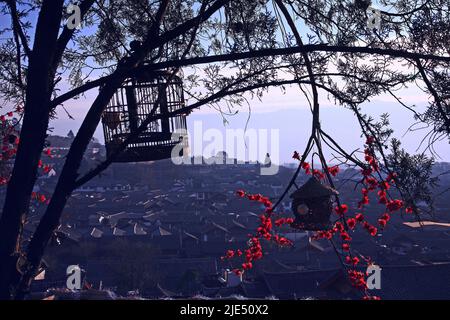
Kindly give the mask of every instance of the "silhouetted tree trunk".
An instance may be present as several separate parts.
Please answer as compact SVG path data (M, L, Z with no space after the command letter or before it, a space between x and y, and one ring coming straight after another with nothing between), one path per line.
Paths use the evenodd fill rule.
M416 60L421 67L420 59L448 62L450 57L421 52L408 52L407 48L393 49L388 46L374 47L320 44L303 44L300 35L295 28L294 20L289 19L288 2L276 1L296 37L297 47L279 47L269 42L256 49L250 46L229 50L214 56L197 56L196 52L187 60L185 55L160 59L165 45L181 37L187 38L190 33L195 34L199 25L208 19L221 8L228 10L247 3L238 1L229 5L230 0L201 1L201 9L196 17L187 16L186 21L164 29L161 24L170 3L175 1L163 0L156 2L149 29L138 36L142 40L142 47L126 57L112 74L78 87L52 100L56 70L62 61L65 50L75 31L65 26L59 34L64 8L64 0L43 0L41 5L33 39L34 43L31 51L25 43L27 39L20 29L19 17L13 13L17 10L15 1L6 0L12 12L15 40L19 51L19 39L28 57L25 108L20 139L14 166L8 186L2 215L0 219L0 299L23 298L39 266L45 249L60 221L61 214L73 190L106 169L113 160L109 158L82 178L78 178L78 170L88 145L100 120L102 112L116 90L138 66L150 70L171 68L189 65L286 55L301 54L306 62L309 81L302 82L313 87L315 114L313 130L319 130L318 109L319 105L317 88L325 90L342 101L346 96L324 82L315 78L318 68L314 68L310 53L350 53L396 57ZM101 89L85 118L73 141L49 204L31 240L26 252L21 252L20 243L23 225L29 208L31 195L38 171L38 163L45 144L50 114L57 105L100 85ZM184 112L220 98L228 94L237 94L248 90L276 85L302 83L299 78L283 81L275 78L239 84L240 78L208 97L178 112ZM423 67L421 73L436 100L441 114L444 109ZM97 0L80 0L81 19ZM253 66L248 78L264 71ZM143 67L142 62L150 56L154 59ZM448 118L446 114L442 115L448 130ZM154 121L152 114L144 122ZM20 267L17 271L17 261L21 257ZM243 34L247 42L251 40L247 34ZM21 64L19 52L17 65ZM310 138L307 149L313 143ZM251 0L246 0L248 5L252 4ZM290 185L296 180L294 175ZM125 4L127 9L131 2Z
M68 199L75 188L81 161L89 143L100 121L101 114L115 92L129 73L142 63L151 51L161 46L166 42L186 33L207 19L230 0L217 0L199 15L160 36L158 30L170 0L163 0L155 16L155 20L141 48L119 64L118 68L108 79L90 108L71 146L50 202L31 240L24 257L21 273L16 267L19 251L18 243L20 238L22 222L21 217L25 217L30 201L31 194L36 178L38 163L44 146L49 119L49 113L54 105L51 100L52 86L57 65L70 38L69 31L65 28L58 40L58 31L62 16L63 1L58 1L58 5L49 5L50 0L45 2L40 14L39 23L41 27L37 29L33 59L30 63L30 71L35 64L39 67L36 73L30 73L29 77L35 76L27 82L28 88L35 96L29 96L27 91L26 116L22 129L20 157L18 153L8 192L1 224L0 234L5 237L4 231L14 224L7 235L8 240L2 248L0 261L10 261L1 264L0 287L0 299L23 299L26 294L39 266L45 249L60 221L61 215ZM80 5L84 13L94 1L86 0ZM21 177L14 173L21 168L25 168ZM52 28L52 33L43 27ZM37 81L41 86L33 86ZM25 176L29 180L22 180Z
M11 286L19 276L15 266L19 254L18 249L23 223L28 210L32 191L37 175L38 163L44 146L49 120L49 108L55 71L53 67L53 61L63 9L64 0L48 0L43 2L38 19L33 47L29 61L29 68L27 76L27 82L25 111L20 138L21 142L18 148L13 171L8 185L6 198L0 223L0 233L2 237L0 245L0 299L9 299Z

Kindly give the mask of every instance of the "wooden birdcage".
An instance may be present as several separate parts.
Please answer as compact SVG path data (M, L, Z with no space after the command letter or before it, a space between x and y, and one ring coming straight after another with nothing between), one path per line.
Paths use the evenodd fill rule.
M142 73L126 81L116 92L102 115L102 119L107 155L113 154L129 135L135 133L151 113L156 103L160 102L152 116L162 115L161 119L151 122L143 132L127 146L126 150L122 152L115 158L114 162L132 162L151 161L172 158L174 150L179 150L175 156L183 156L183 150L187 149L186 113L170 115L185 106L182 79L168 71L157 71L150 73Z
M290 196L292 199L292 210L295 216L295 221L291 226L298 229L313 231L324 230L330 227L330 216L333 209L331 196L339 194L338 192L332 188L321 184L317 178L311 177L307 182Z

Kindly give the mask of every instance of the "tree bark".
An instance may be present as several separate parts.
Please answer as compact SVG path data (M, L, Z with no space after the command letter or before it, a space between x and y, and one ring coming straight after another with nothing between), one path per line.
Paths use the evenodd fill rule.
M27 260L33 267L38 267L46 245L52 234L59 224L60 217L65 205L75 186L75 182L78 176L78 171L86 149L100 121L101 115L104 109L117 89L124 80L120 78L116 78L105 86L97 97L89 111L79 130L83 134L77 134L67 155L67 159L65 163L48 207L37 228L29 245L27 252Z
M123 79L118 78L113 82L107 84L101 91L87 115L79 131L84 133L82 135L77 134L72 144L65 163L51 199L46 211L39 224L31 240L27 250L25 272L21 277L18 282L17 294L14 298L19 300L24 298L28 291L35 274L39 267L45 249L55 229L59 226L61 214L74 188L75 182L78 175L78 171L86 149L95 131L104 108L112 97L118 86L122 83Z
M19 274L15 267L19 251L20 239L23 220L27 213L34 184L36 180L38 164L44 146L49 120L49 107L55 71L51 68L62 15L63 0L45 0L42 5L37 24L33 49L30 58L27 79L26 102L24 108L24 115L19 145L11 178L8 184L6 197L0 222L0 233L2 240L0 244L0 299L11 299L14 290L11 285L17 278Z

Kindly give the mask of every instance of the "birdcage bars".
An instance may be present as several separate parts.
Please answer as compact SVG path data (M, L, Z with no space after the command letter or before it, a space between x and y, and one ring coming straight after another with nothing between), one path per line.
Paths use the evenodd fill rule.
M162 116L162 118L151 122L143 132L127 146L126 150L115 158L114 162L134 162L160 160L170 158L174 147L181 143L181 151L177 156L183 156L183 149L187 148L186 114L169 115L185 106L182 82L180 77L168 71L159 71L150 73L142 73L126 81L115 93L102 116L106 150L108 156L112 155L130 134L134 134L151 113L160 95L160 102L152 116Z

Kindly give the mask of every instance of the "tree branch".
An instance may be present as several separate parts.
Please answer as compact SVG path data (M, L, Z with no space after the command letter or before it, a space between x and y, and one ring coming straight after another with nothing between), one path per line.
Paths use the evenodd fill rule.
M11 17L12 19L14 32L17 33L20 38L22 45L27 56L30 57L31 53L31 50L28 44L28 41L24 32L21 25L17 10L16 3L14 0L6 0L7 4L11 11Z
M431 60L447 62L450 62L450 57L430 54L426 54L411 52L403 50L376 48L364 47L356 46L352 47L342 46L333 46L325 44L307 44L307 45L284 48L272 48L238 53L234 53L211 56L193 58L182 60L171 60L150 65L145 66L150 70L157 70L172 67L178 67L219 62L230 61L254 58L271 56L288 55L300 53L323 52L350 53L359 53L389 56L399 58L405 58Z
M319 97L315 77L312 64L306 52L302 52L302 56L305 61L307 71L310 79L313 96L313 131L320 127L319 118L320 109L319 104ZM287 9L281 0L275 0L278 7L279 7L288 23L289 26L294 34L298 47L303 47L303 42L294 22L291 17Z
M164 69L172 67L180 67L219 62L232 61L269 56L288 55L299 53L316 52L330 52L353 53L365 53L370 54L383 55L400 58L418 58L428 60L432 60L450 62L450 57L427 54L414 53L402 50L361 47L332 46L321 44L319 45L307 45L285 48L260 49L261 50L227 54L167 61L158 63L143 65L141 69L147 71L151 71ZM55 106L64 102L82 93L94 88L102 85L112 78L119 75L109 75L87 83L58 97L53 100L52 105ZM123 75L127 77L132 76L136 70L131 70L127 73Z
M70 28L66 25L60 35L57 41L57 46L55 52L53 63L53 68L56 69L61 60L68 43L72 38L77 28ZM92 6L95 0L82 0L79 5L81 15L80 24L84 18L87 13Z
M438 93L433 86L429 79L427 75L424 67L420 60L421 59L415 59L417 64L417 66L422 77L422 78L431 94L433 95L436 105L438 108L440 115L441 115L445 125L447 133L449 133L450 135L450 119L448 118L443 106L442 105L441 100Z

